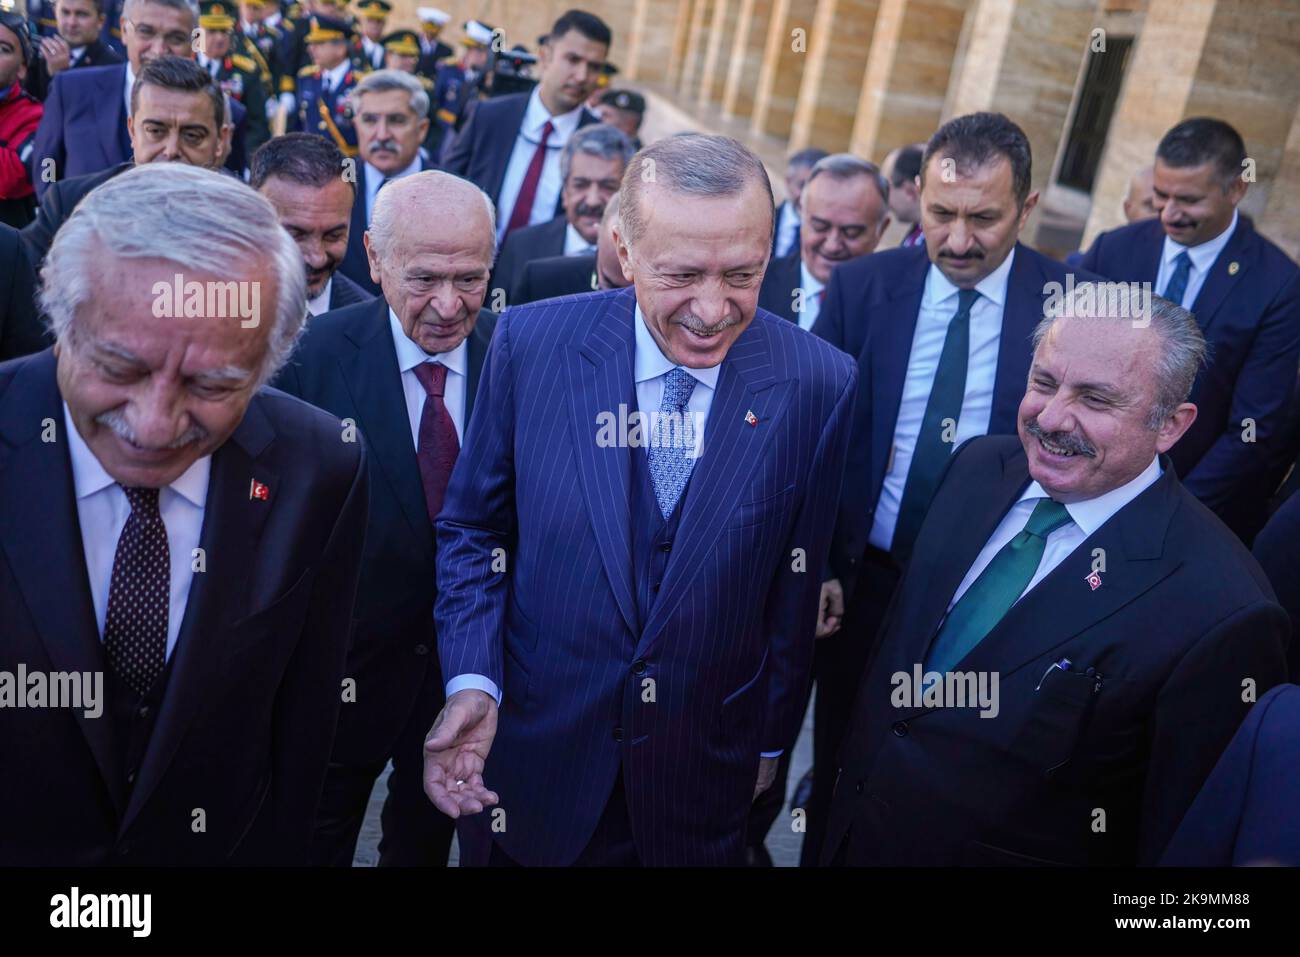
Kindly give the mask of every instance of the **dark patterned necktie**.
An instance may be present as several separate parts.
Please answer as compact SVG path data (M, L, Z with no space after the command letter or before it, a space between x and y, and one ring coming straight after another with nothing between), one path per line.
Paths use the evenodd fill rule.
M439 363L424 362L414 367L413 371L427 393L419 424L417 444L417 460L421 474L429 517L432 522L441 510L450 475L459 451L459 442L454 423L445 405L444 398L447 367Z
M131 511L118 541L112 571L104 630L104 642L109 660L116 674L139 695L147 692L164 667L169 623L170 557L166 530L159 508L159 490L155 488L124 487Z

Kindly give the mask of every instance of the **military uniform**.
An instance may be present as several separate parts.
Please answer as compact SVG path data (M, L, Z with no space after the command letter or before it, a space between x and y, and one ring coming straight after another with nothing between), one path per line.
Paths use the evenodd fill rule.
M224 33L230 38L229 51L218 60L201 51L196 58L199 65L210 74L227 96L243 105L246 111L246 147L249 155L271 137L266 114L267 95L262 66L253 58L240 52L239 36L231 7L223 0L209 0L201 5L199 25L204 32L215 35Z
M421 22L422 38L418 41L420 47L417 73L434 79L439 63L453 54L452 48L438 39L441 30L450 20L450 14L436 8L428 7L418 7L417 15Z
M437 158L449 136L460 129L467 117L470 104L480 98L481 85L484 73L480 72L471 73L459 62L441 64L437 67L434 79L434 93L431 101L430 132L426 145L432 157ZM478 21L470 21L465 24L466 37L460 42L468 49L488 47L491 43L493 28Z
M58 34L55 7L55 0L29 0L27 7L29 20L33 37L51 37ZM105 15L105 22L101 30L101 40L124 57L125 49L121 39L120 20L123 0L103 0L103 11Z
M362 65L367 70L375 70L384 68L385 47L383 38L377 41L371 41L359 33L357 38L361 48ZM392 4L385 0L360 0L357 4L358 15L360 20L380 23L382 32L382 26L392 10Z

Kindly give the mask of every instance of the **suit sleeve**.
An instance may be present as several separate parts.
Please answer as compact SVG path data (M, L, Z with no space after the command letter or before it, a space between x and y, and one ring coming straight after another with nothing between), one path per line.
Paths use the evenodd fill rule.
M272 818L281 849L279 863L307 864L315 813L321 794L341 703L341 685L350 635L368 513L368 468L364 446L360 443L351 487L337 515L320 560L304 626L274 704L272 755Z
M56 186L46 189L38 207L35 219L21 230L22 239L34 269L39 270L52 244L56 232L67 216L63 208L63 190Z
M836 271L832 271L825 301L816 321L811 329L812 333L833 345L842 351L846 351L844 316L844 294L840 274Z
M1142 805L1138 859L1140 865L1156 864L1203 784L1250 709L1242 683L1251 680L1257 697L1286 678L1284 651L1290 628L1284 612L1272 602L1261 600L1237 610L1204 634L1177 664L1158 693L1150 730L1150 755Z
M510 351L510 312L499 317L484 363L465 444L456 462L436 526L437 550L437 590L435 618L443 677L448 684L462 675L483 675L499 688L503 685L503 633L508 580L517 534L515 503L515 471L513 456L515 419Z
M443 169L463 178L469 178L468 173L473 155L473 146L478 134L477 110L473 109L470 113L463 128L453 138L442 163Z
M23 244L15 233L9 233L7 238L12 240L12 249L8 250L4 258L13 264L13 274L8 285L9 294L6 302L0 304L0 361L37 352L45 348L49 341L36 306L37 291L34 274Z
M31 176L38 201L42 200L49 184L44 173L47 159L53 160L53 172L56 179L63 178L66 161L62 96L64 85L63 80L68 71L55 76L50 86L48 94L44 102L44 111L36 133L31 160Z
M821 581L846 463L857 380L857 367L845 362L848 373L840 393L820 435L800 508L782 553L783 559L769 592L765 613L769 653L768 704L761 742L762 753L778 752L793 745L800 723L811 669ZM792 559L796 549L803 549L805 560L801 570Z
M1219 512L1244 488L1251 488L1270 464L1273 445L1284 437L1300 359L1300 274L1295 274L1264 314L1257 333L1235 382L1229 419L1221 435L1182 480L1187 489L1209 507ZM1254 422L1254 442L1248 442L1242 438L1246 419Z
M1084 254L1077 268L1100 276L1104 276L1099 265L1101 257L1100 249L1106 233L1099 233L1091 246Z

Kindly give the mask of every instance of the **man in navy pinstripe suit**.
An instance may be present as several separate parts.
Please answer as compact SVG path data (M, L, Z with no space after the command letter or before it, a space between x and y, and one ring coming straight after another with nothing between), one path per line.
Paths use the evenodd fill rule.
M663 140L638 154L623 177L616 245L632 289L579 295L508 310L500 319L484 368L474 418L439 517L437 627L448 701L425 742L425 789L437 807L461 821L463 860L498 865L717 865L742 863L747 809L770 782L780 753L794 742L809 674L819 590L846 455L857 370L845 354L755 305L770 249L774 203L759 159L732 139L695 136Z

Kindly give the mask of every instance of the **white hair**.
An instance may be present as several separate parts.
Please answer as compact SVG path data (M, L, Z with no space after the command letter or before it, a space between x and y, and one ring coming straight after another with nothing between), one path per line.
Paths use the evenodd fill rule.
M278 294L266 355L257 376L258 386L270 380L288 358L304 324L306 309L306 278L301 255L293 239L279 224L275 209L266 198L231 176L180 163L160 162L137 167L113 178L88 194L58 231L41 270L41 306L59 343L71 342L77 311L94 303L92 282L114 260L163 259L185 270L209 272L221 276L240 276L269 262L273 266Z
M418 120L427 118L431 99L423 86L413 74L393 69L380 69L366 74L358 84L348 94L349 102L354 110L359 110L359 105L363 96L369 93L379 93L397 90L405 91L409 98L409 107Z
M473 188L482 199L489 223L491 254L488 263L490 267L496 256L496 212L491 198L474 183L443 171L425 170L394 182L377 194L368 232L371 245L380 260L387 259L391 252L398 221L410 213L409 198L402 195L411 189L422 188L430 192L459 186ZM445 223L440 225L431 224L432 228L458 229L461 224ZM393 188L401 184L401 189Z
M169 8L188 12L191 18L191 23L197 25L199 16L199 5L197 0L125 0L119 18L134 21L134 12L141 4L150 3Z

